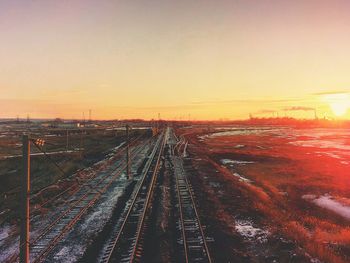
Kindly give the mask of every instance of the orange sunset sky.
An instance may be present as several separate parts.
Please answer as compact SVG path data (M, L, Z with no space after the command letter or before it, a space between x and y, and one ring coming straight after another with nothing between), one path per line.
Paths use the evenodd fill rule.
M159 112L162 118L193 119L245 119L251 113L255 116L285 115L313 119L315 108L319 117L340 118L350 118L350 0L298 0L292 1L270 0L185 0L139 0L93 1L89 0L63 1L31 1L2 0L0 6L0 118L18 116L24 118L29 114L31 118L79 118L91 108L93 119L135 118L157 118Z

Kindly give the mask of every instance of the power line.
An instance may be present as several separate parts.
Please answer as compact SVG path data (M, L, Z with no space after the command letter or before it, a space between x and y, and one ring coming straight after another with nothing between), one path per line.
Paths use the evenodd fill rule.
M49 162L50 162L61 172L63 176L68 177L70 176L61 168L59 164L52 159L49 154L49 153L39 146L35 144L35 141L39 139L40 138L35 138L31 137L33 143L40 152L42 152ZM21 188L20 186L17 186L7 191L2 193L3 195L7 195L11 193L14 194L19 193ZM55 144L51 142L45 140L45 145L48 145L58 147L62 147L62 145ZM40 177L36 177L32 179L31 180L31 184L34 184L38 182L38 181L42 179ZM49 184L36 191L37 192L41 191L42 189L46 188L55 184L56 183L51 183L53 184ZM142 135L139 136L130 142L132 144L138 140ZM123 151L127 148L125 146L125 148L121 150ZM81 132L83 131L81 130L80 130Z
M41 152L43 153L47 160L48 160L53 164L65 175L67 175L66 174L59 164L56 163L46 152L42 147L44 145L45 141L41 139L39 139L29 138L29 143L28 140L28 136L26 136L28 144L29 145L27 146L30 147L30 143L31 141L37 149ZM29 234L28 234L28 236L22 236L25 237L25 241L21 236L20 252L21 250L20 256L21 254L21 261L23 261L22 258L27 255L29 255L29 246L30 242L29 239ZM26 218L26 225L30 224L29 223L29 210L28 208L27 210L28 215ZM132 144L142 137L143 134L141 134L131 142ZM27 203L28 201L27 207L29 208L29 202L30 198L28 194L27 196ZM27 153L28 159L30 156L30 148L28 149ZM58 195L57 196L61 195L68 190L66 188L66 190L62 192ZM115 156L117 156L125 150L123 149ZM26 228L26 233L29 233L29 232L29 228ZM29 176L27 182L27 183L31 183L29 181ZM28 258L25 262L29 262ZM17 255L16 260L18 257ZM22 229L24 229L23 226ZM27 253L24 252L27 251Z
M37 141L32 140L33 144L37 147L38 150L42 152L47 159L58 168L58 171L59 169L64 176L66 176L67 175L65 171L49 156L43 148L39 146L40 145L35 142Z
M75 185L71 186L50 199L51 200L46 201L42 204L40 205L42 206L46 205L46 204L60 196L64 193L68 191L70 189L74 187L74 186ZM125 146L116 154L115 158L116 157L120 155L125 151L127 146ZM129 143L132 145L141 138L142 135L140 135ZM55 184L56 183L52 183L39 190L37 191L39 191L45 188ZM79 184L77 185L82 185L87 182L82 182L84 183ZM93 178L95 178L93 177L91 178L89 178L89 180Z

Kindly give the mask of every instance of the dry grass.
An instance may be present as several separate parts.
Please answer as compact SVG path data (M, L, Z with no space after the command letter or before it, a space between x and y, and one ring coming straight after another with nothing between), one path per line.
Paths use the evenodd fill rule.
M345 221L331 212L319 208L303 199L301 195L310 193L314 194L333 193L342 197L350 197L350 185L348 181L348 170L337 161L329 156L317 156L317 159L309 152L313 150L288 144L289 139L257 136L252 135L246 136L218 137L204 142L197 140L197 134L191 137L192 143L196 145L196 153L201 152L201 157L216 168L222 176L232 181L233 186L245 189L249 194L249 198L256 210L263 214L265 223L270 226L271 231L280 234L293 241L302 248L312 257L317 258L324 262L333 262L337 263L348 262L348 252L340 249L350 244L350 227L347 227ZM234 160L243 160L254 161L254 165L228 167L221 164L220 159L227 158ZM235 171L253 180L254 184L247 184L239 181L231 174ZM244 144L245 148L233 148L239 144ZM315 153L320 150L314 149Z

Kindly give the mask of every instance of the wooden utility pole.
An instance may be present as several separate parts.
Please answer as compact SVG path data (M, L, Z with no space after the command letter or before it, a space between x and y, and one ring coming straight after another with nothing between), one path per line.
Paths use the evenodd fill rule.
M66 152L68 152L69 142L69 133L67 128L66 133Z
M84 157L83 156L83 143L84 145L83 138L83 129L80 129L80 145L79 149L80 153L80 158Z
M29 215L30 209L29 205L30 189L30 141L28 135L23 135L23 174L21 182L21 222L20 245L20 263L29 263L29 250L30 234Z
M130 158L130 146L129 129L129 125L126 125L126 138L127 142L126 157L127 165L127 169L126 174L127 172L127 178L130 179L131 179L131 175Z

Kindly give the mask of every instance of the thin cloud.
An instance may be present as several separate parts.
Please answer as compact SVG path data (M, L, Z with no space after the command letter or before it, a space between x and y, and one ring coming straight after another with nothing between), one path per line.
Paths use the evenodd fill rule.
M282 110L285 111L313 111L316 109L312 107L298 106L294 106L292 107L287 107Z
M311 95L321 96L325 95L329 95L344 94L350 94L350 92L346 91L329 91L325 92L314 93Z
M271 114L276 113L276 110L267 109L264 109L260 110L254 114Z
M261 98L257 98L255 99L239 99L225 100L221 100L201 101L196 101L190 102L190 104L197 105L212 105L225 104L244 103L282 103L295 102L304 101L304 99L300 98L295 98L275 99L269 99Z
M115 106L109 107L115 109L134 110L139 110L154 111L158 111L169 110L167 111L176 110L188 110L195 109L200 107L200 105L191 105L186 104L182 105L177 105L161 106L163 105L157 106L141 106L137 107L133 106Z

